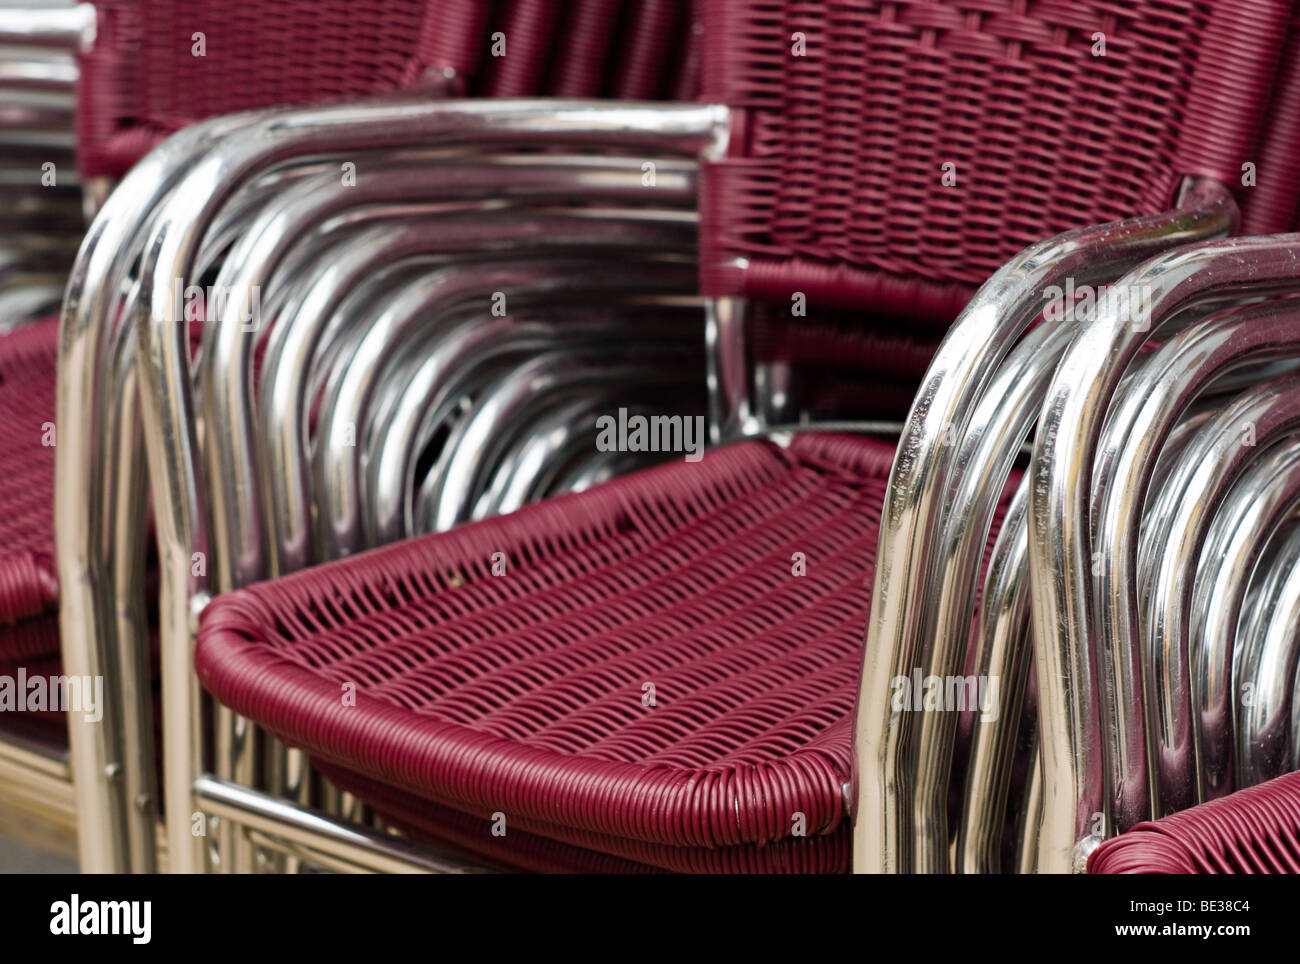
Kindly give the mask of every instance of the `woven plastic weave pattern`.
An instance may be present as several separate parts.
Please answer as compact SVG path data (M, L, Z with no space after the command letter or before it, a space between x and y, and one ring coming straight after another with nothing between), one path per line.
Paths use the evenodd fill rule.
M395 91L454 71L460 92L476 96L554 96L692 100L698 92L697 26L690 0L378 0L279 0L254 4L212 0L97 0L99 35L94 49L83 57L79 120L79 162L85 174L119 176L166 135L206 117L278 105L316 103ZM195 54L202 34L202 57Z
M23 658L58 651L58 637L44 622L34 628L17 625L51 611L57 600L57 578L54 571L52 494L55 445L55 397L58 320L48 320L25 326L0 337L0 466L0 565L0 657Z
M1300 771L1234 793L1158 820L1141 824L1101 845L1090 857L1088 867L1090 874L1199 874L1300 873Z
M411 85L432 69L448 67L460 73L472 73L482 53L484 28L490 7L482 0L279 0L273 3L236 3L214 0L97 0L98 38L93 50L83 57L79 118L79 163L88 175L120 175L160 138L201 118L280 104L317 102L389 91Z
M963 0L959 2L870 2L859 0L727 0L705 8L703 97L744 109L727 159L711 167L706 180L704 278L707 292L789 300L794 289L823 304L864 304L917 317L949 321L983 280L1025 245L1071 227L1168 209L1184 175L1206 175L1238 188L1243 161L1252 160L1291 13L1283 0L1092 2L1049 0Z
M844 821L844 790L850 775L850 724L879 515L893 449L876 442L838 436L804 435L786 449L753 441L710 452L698 463L675 463L514 513L218 597L204 613L195 662L201 681L221 701L318 757L467 813L504 811L514 820L675 847L721 847L774 842L790 835L794 813L804 813L809 835L830 833ZM339 694L346 683L356 683L356 707L343 706ZM793 575L794 553L804 553L807 575ZM654 685L655 707L643 705L646 683ZM491 574L496 552L507 574Z

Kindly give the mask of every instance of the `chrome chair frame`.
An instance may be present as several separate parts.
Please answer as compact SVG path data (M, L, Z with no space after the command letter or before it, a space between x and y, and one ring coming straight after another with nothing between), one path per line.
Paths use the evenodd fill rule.
M1182 208L1171 213L1069 232L1031 247L999 270L977 293L937 351L911 411L891 477L881 533L856 731L859 795L855 816L855 867L869 871L944 870L948 865L947 834L936 827L945 814L914 794L911 768L913 758L947 767L945 754L927 749L912 757L910 718L884 698L892 680L919 665L930 608L931 547L938 544L943 501L950 490L955 447L943 444L953 434L963 439L968 420L987 385L1021 333L1043 308L1043 290L1068 278L1091 286L1114 279L1152 254L1189 241L1230 233L1236 219L1235 205L1222 188L1210 182L1192 182L1185 188ZM1061 871L1074 867L1073 845L1087 830L1089 821L1075 821L1075 803L1099 791L1100 744L1082 737L1093 728L1087 712L1080 719L1062 680L1087 692L1093 680L1088 661L1064 666L1066 653L1041 653L1036 639L1035 655L1040 683L1040 741L1044 751L1042 869ZM942 775L917 777L916 784L930 790L943 784ZM917 809L933 822L920 830L913 826ZM1064 819L1066 797L1075 797Z
M430 490L437 496L431 522L432 531L443 531L471 518L475 504L490 480L491 472L518 436L511 431L525 414L548 399L569 397L612 380L634 390L649 385L689 384L698 381L681 362L690 359L688 352L675 352L676 365L671 364L673 355L645 358L645 352L629 351L627 345L616 343L601 351L567 352L549 351L525 362L475 404L470 414L459 424L445 448L447 455L436 470L436 480Z
M1289 438L1251 466L1221 504L1198 565L1192 596L1193 606L1202 605L1205 616L1192 622L1189 644L1194 698L1193 722L1198 724L1200 753L1197 758L1202 801L1223 796L1237 785L1250 786L1290 771L1284 741L1294 740L1287 722L1294 699L1294 665L1289 675L1279 675L1278 655L1285 666L1287 632L1273 637L1271 628L1260 632L1258 610L1278 606L1281 600L1268 586L1286 578L1296 561L1285 553L1289 522L1300 509L1300 448ZM1264 583L1248 621L1242 618L1250 587L1253 582ZM1234 746L1241 746L1240 774ZM1279 540L1283 547L1269 551Z
M1239 697L1235 700L1237 780L1246 787L1296 769L1300 740L1297 736L1297 679L1300 675L1300 640L1295 629L1300 623L1300 538L1294 530L1275 534L1280 545L1274 555L1272 568L1265 570L1252 614L1234 649L1233 690ZM1294 489L1288 493L1293 507L1296 503ZM1283 485L1294 485L1294 476Z
M1093 536L1096 603L1100 636L1112 654L1137 653L1143 637L1136 570L1141 519L1157 456L1176 423L1200 393L1225 374L1253 363L1296 355L1300 345L1293 322L1295 314L1282 303L1226 310L1180 333L1164 345L1115 400L1100 439L1092 484L1096 526ZM1152 729L1152 787L1155 817L1201 802L1196 760L1201 760L1201 740L1189 700L1166 704L1165 691L1149 688L1148 693L1157 694L1149 724ZM1149 650L1156 680L1172 652L1180 652L1188 645L1175 639L1162 645L1160 632L1187 633L1190 609L1148 628L1155 634ZM1118 830L1128 829L1131 824L1118 823ZM1184 685L1175 692L1190 693Z
M325 439L338 438L343 427L352 426L360 438L366 423L365 413L378 384L387 353L415 332L416 326L432 327L449 308L475 302L487 306L498 291L510 301L526 304L537 299L555 298L573 292L610 295L638 289L647 293L688 291L695 281L694 263L665 262L658 273L651 258L607 267L594 277L588 261L553 259L521 260L454 264L423 276L350 338L344 364L334 367L327 381L318 419L318 434ZM319 544L327 558L337 558L363 548L360 447L317 445L313 453L313 491L319 504ZM642 248L656 237L627 229L623 235L634 247Z
M164 767L170 866L179 871L201 869L205 855L189 828L199 756L194 708L199 704L189 648L194 619L207 593L206 575L194 571L194 553L208 550L193 424L186 332L172 321L168 293L175 280L194 280L197 251L219 208L247 178L280 163L325 152L366 152L419 144L557 142L585 146L613 145L687 157L723 148L726 136L726 108L511 101L436 104L398 100L367 107L347 106L241 116L203 123L171 138L138 165L109 200L80 251L65 304L61 349L60 422L77 425L71 445L61 444L57 501L60 536L60 569L66 586L85 587L65 594L61 606L65 634L80 633L68 668L95 670L103 664L106 642L118 642L100 600L118 593L97 542L91 515L103 502L105 467L102 436L94 437L106 398L116 398L105 361L134 333L137 339L137 366L162 565ZM104 768L114 755L110 742L85 732L73 734L79 793L89 805L79 808L96 843L84 854L89 868L117 865L112 833L94 833L93 822L121 814L121 804ZM111 311L133 255L144 251L138 309L128 322L117 326ZM123 594L138 598L138 584L128 579ZM130 444L115 455L130 465Z
M1150 813L1151 803L1142 705L1141 656L1138 652L1094 653L1096 637L1090 578L1090 483L1102 418L1125 369L1152 332L1185 307L1229 298L1270 293L1288 288L1288 240L1235 239L1187 246L1151 259L1116 282L1122 290L1151 293L1149 309L1136 316L1128 299L1105 299L1063 357L1044 405L1031 471L1033 491L1031 538L1036 653L1040 680L1056 688L1041 694L1045 702L1070 707L1063 733L1044 729L1047 804L1046 816L1060 832L1073 821L1078 847L1071 850L1071 865L1081 868L1098 835L1089 827L1132 824ZM1078 780L1063 784L1052 777L1066 750ZM1052 797L1062 786L1075 789L1073 802ZM1099 775L1097 769L1109 757L1110 773ZM1096 797L1100 788L1109 788L1109 799Z
M1211 545L1217 514L1237 479L1273 445L1284 442L1297 432L1296 379L1286 377L1264 383L1238 396L1200 430L1185 451L1185 460L1172 474L1169 481L1171 516L1162 529L1170 534L1163 552L1158 551L1149 607L1150 626L1145 643L1151 681L1166 689L1158 690L1154 709L1166 718L1181 716L1186 739L1200 739L1208 757L1169 757L1191 768L1190 778L1203 781L1208 797L1210 787L1220 788L1227 779L1220 742L1206 738L1215 737L1233 716L1222 712L1234 660L1235 643L1221 635L1199 636L1188 631L1189 613L1203 552ZM1251 424L1255 445L1242 445L1242 426ZM1203 688L1198 696L1190 678L1195 672ZM1190 649L1193 636L1206 647L1198 652ZM1187 499L1202 499L1199 505L1189 504Z
M370 424L362 504L367 547L430 530L416 525L416 491L426 507L436 495L422 489L431 472L422 481L415 478L415 462L438 430L447 428L454 412L464 419L469 413L460 409L461 400L487 389L511 371L512 364L540 351L559 347L561 339L628 338L628 321L646 325L655 342L680 337L686 329L672 321L665 324L661 307L659 317L651 316L639 296L598 311L583 311L580 306L551 306L551 319L539 314L540 306L524 309L524 317L466 319L442 335L424 339L411 356L416 360L409 371L380 380L392 401L381 401ZM515 489L534 486L534 475L521 467L526 464L541 472L546 463L524 460L519 464L509 483ZM516 455L506 456L497 471L499 476ZM558 425L543 434L560 432Z

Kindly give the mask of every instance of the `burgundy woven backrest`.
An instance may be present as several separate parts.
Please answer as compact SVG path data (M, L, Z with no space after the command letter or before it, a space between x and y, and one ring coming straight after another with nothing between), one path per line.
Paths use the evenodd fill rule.
M813 304L865 307L920 320L949 321L990 274L1024 246L1071 227L1168 209L1185 175L1206 175L1240 191L1242 164L1254 157L1292 11L1285 0L1135 0L964 0L946 3L851 0L724 0L706 6L701 96L743 109L727 159L711 166L705 184L704 280L707 292L783 300L801 290Z
M301 104L351 98L401 89L451 69L459 80L459 91L478 96L557 96L691 99L699 87L692 0L268 0L96 0L99 39L82 61L79 128L80 165L87 176L119 176L167 134L206 117L283 104ZM203 57L196 54L200 33Z

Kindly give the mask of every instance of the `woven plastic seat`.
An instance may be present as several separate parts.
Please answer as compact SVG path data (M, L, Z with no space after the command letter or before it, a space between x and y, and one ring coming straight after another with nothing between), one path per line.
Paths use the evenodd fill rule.
M672 464L436 536L419 539L217 597L204 613L196 658L200 680L218 699L328 763L354 770L378 782L473 815L504 812L510 825L642 862L665 864L661 848L732 848L787 840L799 812L810 839L793 842L825 854L805 869L840 870L847 866L845 790L850 778L850 725L879 511L893 450L869 439L818 434L798 436L787 450L769 442L746 442L710 452L699 462ZM347 684L355 684L356 706L343 705ZM655 707L642 705L647 686L653 686Z
M1089 858L1088 871L1097 874L1199 874L1300 873L1300 771L1245 789L1158 820L1136 825L1132 830L1102 844Z

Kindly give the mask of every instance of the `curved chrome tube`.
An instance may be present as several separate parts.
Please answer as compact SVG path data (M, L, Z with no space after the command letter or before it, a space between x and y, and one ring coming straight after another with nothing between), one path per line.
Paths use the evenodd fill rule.
M923 619L918 664L926 677L949 678L964 671L984 549L998 501L1016 457L1029 434L1056 363L1071 338L1075 325L1073 317L1062 322L1042 325L1030 332L1002 363L967 421L950 473L950 484L939 512L941 541L933 553L930 594ZM950 768L955 745L957 715L954 711L921 714L914 739L915 790L912 802L916 872L947 872L950 840L947 826Z
M499 215L478 214L466 219L441 219L394 229L376 227L343 249L306 288L299 299L269 334L260 383L257 437L261 445L262 487L267 502L272 571L280 574L300 568L311 559L311 481L306 430L309 400L316 396L314 372L327 373L337 367L331 359L340 349L339 336L354 325L346 319L363 317L369 324L386 309L383 301L376 306L377 291L387 291L394 281L380 265L430 264L428 256L438 252L492 249L506 241L518 244L578 244L606 238L610 228L593 221L543 213L527 216L503 212ZM658 227L646 224L639 235L649 239L649 232L661 232L659 241L667 246L674 231L671 221L658 220ZM406 287L418 282L420 275L412 273L411 277L394 279ZM494 324L498 319L488 317L483 324Z
M1293 728L1296 677L1300 662L1300 557L1300 539L1293 534L1277 558L1277 574L1262 591L1258 606L1258 631L1242 635L1234 655L1233 689L1237 694L1237 734L1238 778L1241 786L1251 786L1290 771L1295 756L1297 735Z
M478 373L512 358L517 362L532 353L555 347L565 332L584 338L597 333L610 333L611 324L621 325L624 339L633 331L651 335L657 343L690 330L680 327L674 312L650 306L653 316L639 317L643 310L615 303L613 319L609 308L591 311L583 306L551 306L549 317L544 306L526 306L502 318L481 318L481 310L468 312L465 320L423 341L410 372L383 379L395 401L367 433L375 440L368 450L364 499L368 545L377 545L416 532L412 484L415 459L463 395L470 393L470 383L483 384Z
M1246 674L1261 674L1256 646L1263 642L1259 636L1239 632L1249 585L1258 577L1266 549L1300 508L1300 448L1292 437L1251 465L1236 483L1217 512L1198 563L1191 595L1191 613L1199 614L1190 621L1188 648L1194 704L1193 718L1200 800L1215 799L1234 789L1235 765L1233 746L1236 730L1234 716L1242 720L1252 712L1254 693L1241 692L1242 713L1234 713L1233 685L1234 649L1241 644L1246 655L1240 664ZM1286 564L1270 558L1269 564L1280 569Z
M654 453L599 451L594 444L596 418L625 408L630 416L640 414L648 417L668 411L679 413L686 417L706 415L680 389L687 386L649 383L637 389L637 404L627 405L625 396L618 399L591 395L592 413L585 422L567 427L563 447L557 447L547 462L522 461L529 456L540 454L528 445L535 439L521 437L504 456L477 500L469 517L473 520L513 511L529 503L572 492L581 491L614 478L661 462L674 456ZM432 478L421 488L420 517L427 523L435 515L437 495L436 478ZM504 493L503 499L518 500L510 504L493 502L499 492ZM522 460L514 465L508 461L517 455ZM516 484L512 492L504 489L511 481Z
M1190 668L1206 660L1214 661L1206 682L1217 678L1231 653L1217 653L1212 648L1193 659L1186 627L1197 568L1214 523L1214 513L1241 473L1273 445L1297 432L1300 378L1288 377L1267 382L1238 396L1205 424L1188 445L1182 458L1171 474L1160 500L1170 515L1149 538L1166 539L1150 553L1154 569L1145 644L1149 678L1158 697L1157 706L1188 707L1184 716L1192 716Z
M1018 824L1018 836L1016 850L1017 872L1021 874L1035 874L1039 872L1039 849L1044 805L1043 784L1043 769L1039 742L1035 731L1033 743L1028 757L1029 769L1027 774L1020 820Z
M143 550L130 547L145 536L135 506L142 497L143 453L139 431L127 429L134 416L121 414L134 406L134 337L128 280L132 264L161 203L194 155L243 126L249 118L243 115L206 122L175 135L144 159L123 182L87 232L68 282L60 332L58 416L63 438L56 451L55 532L61 586L60 633L67 673L98 675L85 667L117 664L147 646L147 622L143 615L143 563L132 569L125 560L143 560ZM134 732L138 756L148 756L148 774L132 775L121 733L100 725L85 733L71 720L72 760L78 799L79 842L82 870L152 869L137 861L143 847L153 847L157 801L147 794L133 798L131 806L112 804L111 774L120 772L126 788L151 780L155 763L144 730ZM105 677L131 694L147 694L152 686L147 672L134 679L115 673ZM164 658L164 672L178 686L191 684L192 669ZM164 751L165 761L188 760L199 747L172 742ZM183 736L190 727L173 719L166 731ZM105 699L111 709L129 706L129 698ZM128 832L111 829L125 809ZM130 854L115 848L118 840L130 840Z
M1207 387L1231 370L1295 353L1300 347L1295 308L1267 304L1220 312L1169 339L1118 394L1100 439L1093 472L1092 500L1096 507L1093 564L1099 637L1111 657L1117 707L1135 707L1143 666L1137 564L1141 525L1146 496L1160 449L1181 416ZM1165 705L1167 690L1148 690L1155 703L1149 710L1153 756L1151 765L1155 816L1174 812L1198 802L1190 705ZM1126 831L1142 812L1145 791L1132 773L1145 764L1145 736L1133 759L1117 761L1112 780L1124 778L1130 790L1113 792L1117 830ZM1137 740L1143 729L1135 724L1132 739ZM1176 628L1186 632L1185 620Z
M695 284L695 268L689 264L658 263L649 255L640 260L608 265L595 275L588 261L552 259L454 264L423 277L401 291L386 309L348 336L345 363L330 371L318 418L318 439L312 458L314 485L319 508L320 549L330 559L363 549L360 444L365 415L381 371L397 345L419 326L437 325L451 308L477 301L490 318L494 295L505 295L507 304L563 296L624 293L630 290L657 292L691 290ZM621 233L622 243L642 248L646 239L628 225ZM618 244L613 236L606 243Z
M605 395L595 394L552 409L528 425L514 448L505 455L471 514L474 520L516 511L526 504L573 491L582 491L594 485L674 456L667 454L598 451L595 445L596 419L625 406L629 415L640 414L647 417L666 411L694 414L680 392L663 392L660 400L639 393L639 404L628 405L620 386L607 386ZM618 389L618 397L611 397L608 389ZM697 406L700 417L704 416L703 406Z
M1218 413L1223 404L1219 399L1201 399L1193 405L1192 409L1178 424L1168 438L1157 459L1152 481L1147 492L1147 511L1142 518L1138 550L1138 565L1140 612L1144 629L1149 625L1150 602L1158 552L1162 552L1168 541L1168 525L1174 514L1177 495L1170 483L1182 461L1183 453L1207 421Z
M589 390L591 386L617 382L630 390L640 385L690 382L690 367L682 365L682 353L653 355L619 348L575 354L570 352L550 352L527 361L483 398L476 400L473 411L459 426L444 448L445 456L434 471L436 480L430 490L437 494L431 517L419 520L422 531L443 531L469 519L475 502L490 479L490 472L516 437L513 428L519 424L524 414L541 404L541 400Z
M891 680L910 673L917 662L930 566L927 547L933 544L952 454L943 439L965 428L965 414L972 411L988 380L1020 334L1043 309L1045 290L1070 278L1083 285L1107 281L1150 255L1187 241L1229 233L1235 220L1235 206L1224 191L1203 187L1190 193L1185 210L1069 232L1031 247L1004 266L977 293L936 353L912 408L894 465L882 522L855 735L859 799L854 807L854 868L863 872L906 871L913 866L907 773L910 720L890 707ZM1067 752L1048 751L1045 759L1053 778L1045 780L1045 792L1078 797L1070 739L1056 739L1063 726L1053 723L1046 744ZM1059 660L1049 659L1038 672L1057 672ZM1047 813L1060 812L1055 800L1049 797ZM928 855L927 865L940 866L938 855ZM1064 786L1054 777L1069 771Z
M1046 817L1054 826L1046 844L1058 866L1079 868L1112 819L1127 826L1151 812L1139 689L1127 677L1141 667L1138 654L1118 654L1114 664L1095 655L1096 625L1091 588L1090 485L1101 421L1122 374L1149 334L1182 308L1244 293L1264 294L1294 285L1291 265L1299 244L1293 237L1223 241L1193 245L1153 259L1124 277L1083 328L1061 362L1044 407L1031 471L1034 492L1030 546L1034 591L1035 642L1040 679L1053 689L1042 692L1043 704L1069 707L1058 723L1043 715ZM1111 793L1096 797L1107 781L1095 770L1105 759L1098 742L1104 736L1111 748ZM1077 790L1073 802L1055 795L1063 785ZM1063 784L1065 762L1070 763L1071 780ZM1063 768L1056 780L1054 761ZM1123 810L1108 813L1112 802ZM1100 672L1099 687L1091 685Z
M144 625L136 626L140 638L119 640L115 612L138 610L143 591L143 571L116 571L109 523L116 503L115 480L129 476L126 468L113 466L109 417L121 407L127 387L110 360L129 354L135 330L130 321L120 323L120 302L126 281L160 201L171 192L194 155L247 123L247 116L215 120L187 129L164 142L133 169L109 198L88 231L70 275L61 318L57 418L62 437L56 449L55 496L56 541L60 583L60 636L66 674L117 678L108 669L120 647L145 646ZM128 867L128 858L117 845L128 837L120 828L126 805L110 775L122 765L120 739L110 723L80 727L74 718L69 726L79 828L79 856L83 872L100 872ZM174 736L164 751L164 773L185 772L184 760L196 758L199 747L190 741L191 722L164 714L164 733ZM163 674L174 688L195 686L187 653L182 663L164 658ZM172 866L188 866L185 851L197 851L197 844L186 828L184 846ZM190 808L179 798L172 819L188 828ZM105 701L110 715L120 703L116 697ZM171 768L179 752L182 766Z
M595 450L593 439L595 420L618 404L605 393L569 400L545 410L529 422L520 434L518 442L503 455L472 514L475 519L512 512L542 496L537 490L543 490L577 453L579 446L589 454ZM648 415L649 410L637 409Z
M216 587L222 591L267 576L266 529L258 494L254 424L251 401L251 357L262 319L254 317L264 299L260 291L299 238L321 221L348 209L398 202L453 200L460 206L495 197L558 197L585 190L594 198L625 197L635 191L644 192L638 171L632 175L623 164L494 166L484 158L471 165L375 161L375 172L348 188L336 174L305 180L287 191L257 219L231 253L215 287L222 294L223 312L204 352L204 377L200 380L203 417L212 434L207 446L215 542L223 550L215 554ZM535 236L541 244L620 243L620 233L607 223L586 219L588 236L574 241L575 231L538 233L538 227L557 227L555 222L544 225L497 220L460 222L454 227L413 229L423 240L422 253L456 251L458 238L464 247L499 247ZM669 170L664 200L691 199L692 179ZM394 252L387 244L373 248L361 246L359 259L372 267ZM396 244L398 251L409 250L411 229ZM388 239L377 227L364 240Z
M1022 479L1006 512L989 561L982 594L978 648L975 655L974 673L981 679L998 681L992 715L976 712L972 728L963 797L962 816L957 832L956 869L963 873L999 873L1008 796L1030 664L1028 559L1026 517L1028 498L1026 482Z

